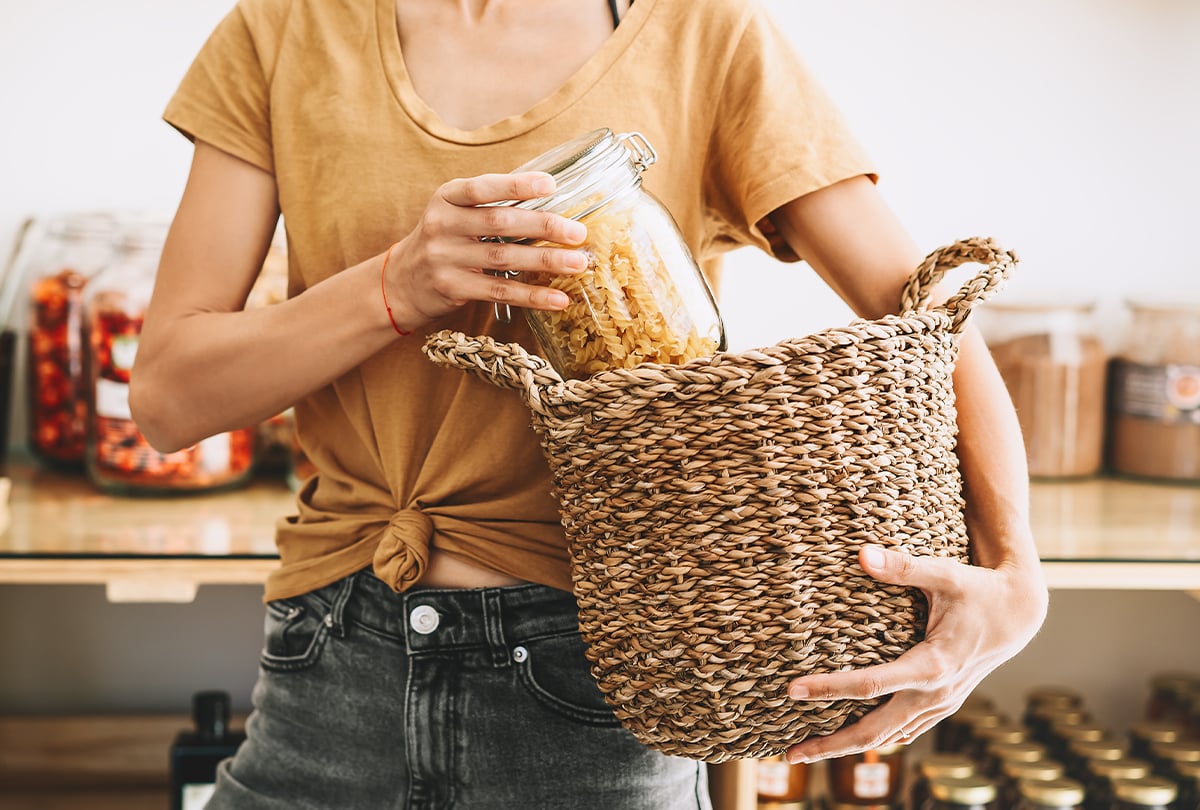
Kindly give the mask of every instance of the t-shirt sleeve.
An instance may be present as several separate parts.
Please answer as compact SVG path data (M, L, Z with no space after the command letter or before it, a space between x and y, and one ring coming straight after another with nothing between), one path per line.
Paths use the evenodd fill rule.
M754 244L784 260L797 259L764 219L777 208L801 196L860 174L877 180L874 166L840 111L763 8L753 1L747 11L748 17L732 55L719 96L706 170L705 187L708 209L716 235L714 246L722 250Z
M213 31L190 66L164 112L163 119L191 140L201 140L269 172L274 173L269 110L269 81L262 57L262 47L252 31L243 8L239 5L229 12Z

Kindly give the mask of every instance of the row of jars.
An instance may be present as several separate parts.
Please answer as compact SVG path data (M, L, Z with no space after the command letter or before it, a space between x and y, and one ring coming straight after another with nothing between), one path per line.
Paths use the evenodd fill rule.
M215 435L187 448L171 453L159 453L145 440L130 416L129 379L168 226L164 221L99 212L67 214L49 221L32 244L22 245L19 274L27 284L29 300L25 392L29 450L40 462L64 470L83 469L91 481L103 490L123 493L193 491L233 487L246 481L257 466L286 464L294 440L288 413L264 423ZM286 296L286 258L280 245L273 246L246 306L264 306Z
M1200 734L1193 735L1177 697L1200 686L1200 676L1172 673L1153 678L1143 720L1121 735L1094 721L1078 692L1058 686L1031 690L1019 720L1012 720L985 697L975 696L933 730L933 751L918 757L911 768L904 765L909 746L895 746L825 761L827 794L814 798L810 785L813 765L787 763L781 756L757 761L755 769L759 810L811 810L816 806L839 810L952 810L963 807L984 810L1144 810L1200 810Z
M980 314L980 328L1013 399L1023 432L1031 476L1039 478L1086 477L1103 471L1152 479L1200 482L1200 302L1168 301L1126 303L1127 327L1119 346L1111 348L1102 338L1102 323L1093 304L1039 303L992 303Z

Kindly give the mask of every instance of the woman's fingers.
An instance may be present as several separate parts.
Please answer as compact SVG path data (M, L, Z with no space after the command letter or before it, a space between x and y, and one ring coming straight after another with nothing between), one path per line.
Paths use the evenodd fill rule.
M524 200L551 194L555 189L555 182L549 174L541 172L520 172L522 173L485 174L469 178L460 178L448 181L439 188L437 196L451 205L462 207L470 207L512 200Z

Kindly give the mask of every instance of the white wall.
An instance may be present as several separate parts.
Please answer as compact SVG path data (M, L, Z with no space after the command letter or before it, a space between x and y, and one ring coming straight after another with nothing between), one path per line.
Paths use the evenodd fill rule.
M1007 295L1055 290L1111 302L1141 291L1200 293L1192 236L1200 222L1200 103L1200 4L1190 0L1012 0L1008 3L944 0L810 2L766 0L784 28L837 99L881 168L881 188L923 247L932 248L961 236L992 235L1024 257ZM158 118L181 73L230 0L143 1L0 0L0 245L6 244L23 216L99 206L172 211L186 175L189 147ZM207 685L229 687L245 707L261 616L253 589L214 589L189 608L96 607L96 589L0 589L6 648L0 674L0 709L185 708L191 689ZM1005 705L1013 705L1033 681L1067 681L1084 685L1102 717L1126 722L1142 699L1144 678L1156 668L1200 668L1200 604L1178 593L1059 593L1044 637L986 684ZM732 255L724 305L734 347L758 345L846 320L848 313L803 267L778 267L755 253ZM131 667L128 659L143 651L136 639L154 639L164 653ZM227 657L217 650L225 627L236 627ZM151 685L133 688L135 674Z

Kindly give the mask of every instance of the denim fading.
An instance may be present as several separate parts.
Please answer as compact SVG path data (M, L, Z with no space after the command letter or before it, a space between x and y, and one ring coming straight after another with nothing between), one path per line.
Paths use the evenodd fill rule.
M414 590L398 595L367 570L312 593L267 604L265 643L245 741L234 758L222 763L208 810L424 810L432 808L550 810L711 810L704 764L652 751L621 728L591 677L578 629L576 604L571 594L540 585L460 590Z

